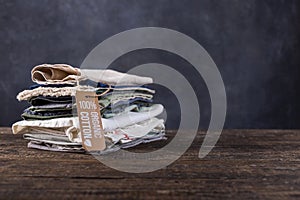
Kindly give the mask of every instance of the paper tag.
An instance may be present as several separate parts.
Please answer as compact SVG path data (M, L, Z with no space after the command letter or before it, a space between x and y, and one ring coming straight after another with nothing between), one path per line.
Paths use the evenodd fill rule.
M77 110L80 126L82 140L82 144L85 150L90 151L95 151L104 150L106 146L100 111L99 103L98 102L98 98L95 92L91 91L84 91L76 90L76 100Z

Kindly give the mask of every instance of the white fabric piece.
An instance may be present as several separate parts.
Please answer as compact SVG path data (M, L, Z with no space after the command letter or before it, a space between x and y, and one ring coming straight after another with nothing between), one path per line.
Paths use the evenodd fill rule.
M121 128L119 128L111 132L107 132L105 135L106 137L111 139L113 143L117 143L118 142L122 139L127 139L132 140L138 138L144 137L146 135L155 128L163 130L164 128L164 120L155 118L151 118L151 119L144 121L140 123L125 127Z
M106 69L107 70L95 69L81 69L80 71L82 76L80 77L82 78L86 78L96 82L99 82L104 83L110 85L141 85L154 83L153 82L152 78L148 77L145 77L134 75L118 72L114 70Z
M124 127L141 122L152 118L157 116L163 112L164 107L160 104L155 104L151 106L148 111L142 112L129 112L123 115L119 115L112 118L106 119L103 118L102 121L103 125L103 129L106 131L111 131L115 129L120 127Z
M33 127L36 129L40 128L38 127L45 128L68 128L74 125L74 122L75 118L73 117L68 117L64 118L59 118L44 120L25 120L19 121L13 124L12 127L12 131L14 134L29 133L31 132L31 128Z
M161 104L154 104L148 109L150 110L139 112L130 112L113 117L108 119L102 118L102 121L104 132L107 132L112 131L119 128L125 127L145 121L155 117L162 113L164 108ZM81 137L79 125L78 120L74 125L69 127L66 131L66 135L69 137L70 141L77 142L81 142Z
M129 91L144 92L148 92L152 94L155 94L155 90L144 87L140 87L130 86L127 87L123 86L122 87L118 87L110 88L114 91L118 91L117 92L121 91L121 92L125 91ZM99 87L96 89L104 89L102 90L108 89L103 87Z

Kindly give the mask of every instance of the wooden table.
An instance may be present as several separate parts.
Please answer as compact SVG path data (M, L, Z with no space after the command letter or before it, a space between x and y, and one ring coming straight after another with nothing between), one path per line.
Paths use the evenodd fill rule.
M203 159L198 159L198 151L204 137L205 133L200 131L192 146L181 158L166 168L151 173L135 174L120 172L107 167L90 155L82 154L50 152L26 148L27 141L23 140L21 135L12 135L9 128L0 128L0 161L1 165L0 172L0 199L13 198L33 199L40 198L52 199L71 198L89 198L100 199L105 198L118 199L122 198L161 199L189 198L198 199L296 199L300 199L300 130L224 130L216 146L210 154ZM151 150L164 145L165 141L141 145L135 150ZM176 132L168 130L167 135L172 137Z

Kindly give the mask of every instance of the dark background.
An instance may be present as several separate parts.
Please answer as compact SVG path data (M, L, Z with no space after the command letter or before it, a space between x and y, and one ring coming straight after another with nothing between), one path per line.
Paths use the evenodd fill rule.
M155 1L143 0L130 1L126 0L66 0L62 1L54 0L17 0L0 0L0 84L2 96L0 100L0 126L8 126L20 119L20 115L23 109L28 106L26 102L20 103L15 99L16 94L31 85L30 71L33 66L43 63L68 63L74 66L79 66L90 51L100 42L113 35L132 28L151 26L170 28L188 35L199 42L209 53L217 65L223 78L227 93L228 107L225 128L300 128L299 101L299 94L300 82L299 75L300 60L299 56L300 50L300 1L296 0L186 0ZM210 101L207 89L201 77L194 76L192 67L184 60L173 54L156 50L141 50L124 55L111 65L119 70L125 71L136 65L151 62L166 64L179 70L189 79L199 98L201 110L201 128L206 128L210 118ZM168 111L168 119L167 128L176 128L178 124L179 108L173 94L164 87L154 86L158 90L157 101L163 102Z

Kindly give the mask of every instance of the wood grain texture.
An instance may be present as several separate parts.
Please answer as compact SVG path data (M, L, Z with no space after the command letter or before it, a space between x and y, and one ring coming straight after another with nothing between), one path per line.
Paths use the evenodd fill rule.
M210 154L202 160L198 158L199 148L205 133L200 131L189 150L179 159L168 167L151 173L135 174L123 173L107 167L90 155L82 154L61 153L36 150L26 148L27 141L23 140L21 135L12 135L9 128L0 128L0 199L21 199L44 199L65 198L70 199L79 198L100 199L104 198L111 199L132 199L136 198L145 199L240 199L300 199L300 193L300 130L224 130L216 146ZM151 151L165 145L167 141L162 141L138 146L134 151L139 152ZM168 130L167 134L172 138L176 132Z

